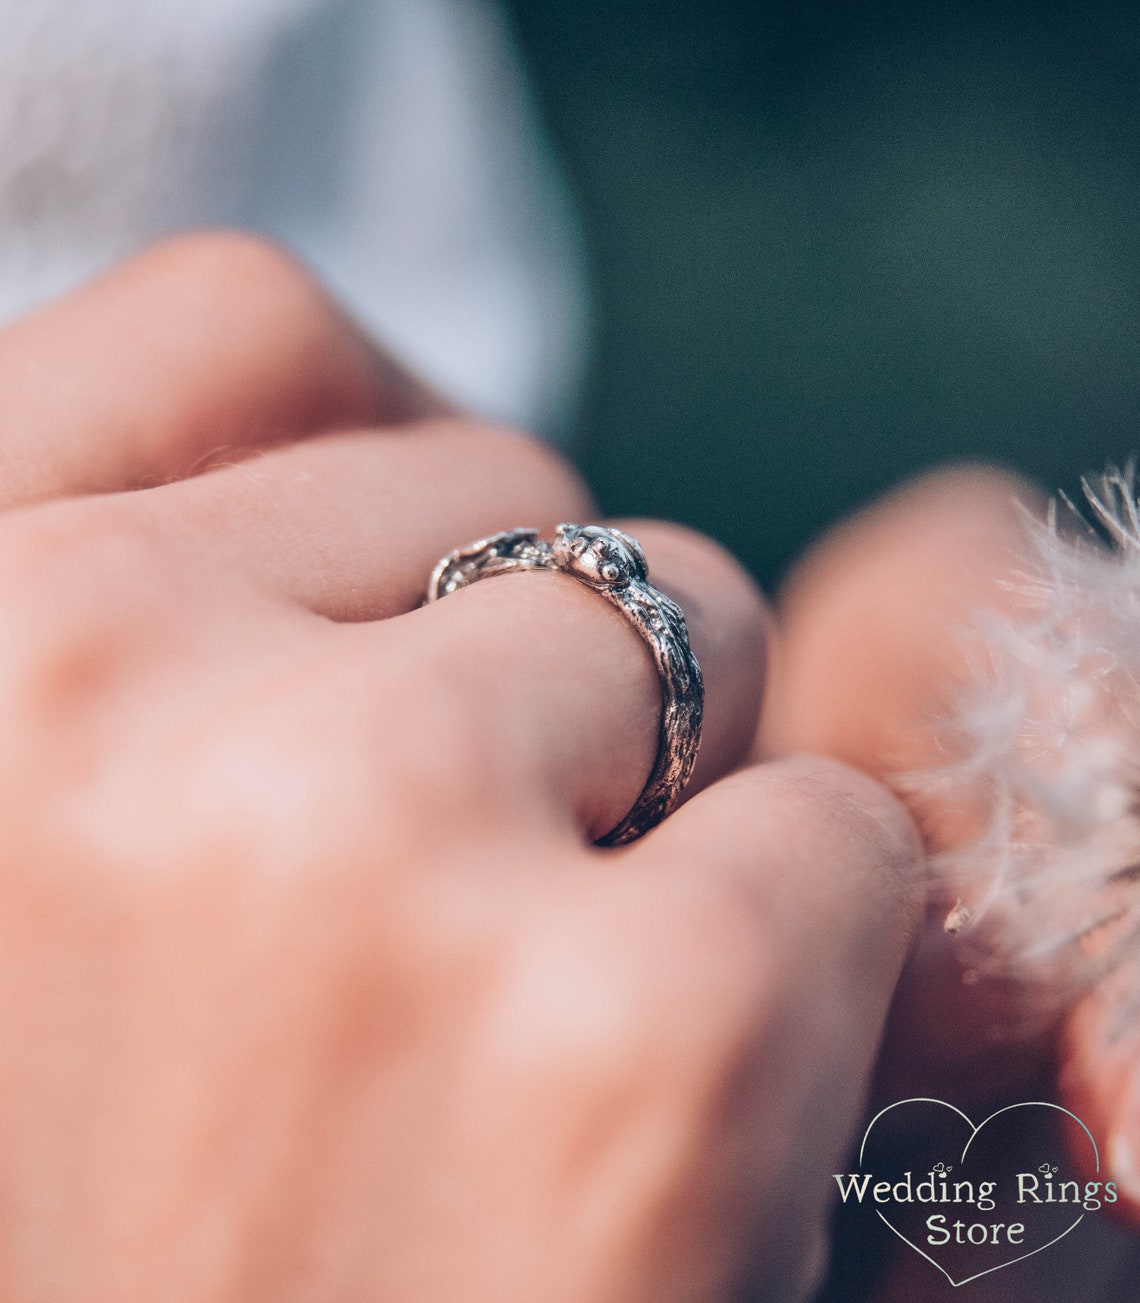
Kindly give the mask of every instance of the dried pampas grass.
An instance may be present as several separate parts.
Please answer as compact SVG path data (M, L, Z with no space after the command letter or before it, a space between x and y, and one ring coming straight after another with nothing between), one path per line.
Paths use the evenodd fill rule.
M988 618L969 640L970 686L939 731L947 763L900 780L913 799L978 810L975 836L932 859L933 890L949 907L945 927L958 935L972 965L970 976L1013 978L1032 994L1039 1014L1054 1013L1103 980L1121 984L1121 1018L1133 1018L1140 1002L1140 517L1131 467L1084 485L1095 528L1066 501L1060 521L1056 505L1044 522L1025 516L1031 543L1029 564L1007 584L1011 601L1004 616Z

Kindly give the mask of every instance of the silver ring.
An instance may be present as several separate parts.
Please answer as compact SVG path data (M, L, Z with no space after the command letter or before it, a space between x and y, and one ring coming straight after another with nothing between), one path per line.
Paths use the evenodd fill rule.
M602 846L615 846L634 841L674 810L691 773L700 743L703 709L703 681L699 664L691 649L685 620L679 605L648 583L646 559L638 542L620 530L600 526L558 525L552 544L541 540L536 529L518 528L501 532L450 552L434 567L424 603L436 600L480 580L501 574L535 569L560 570L605 597L624 614L651 649L661 682L662 704L657 754L650 776L633 807L617 826L596 842Z

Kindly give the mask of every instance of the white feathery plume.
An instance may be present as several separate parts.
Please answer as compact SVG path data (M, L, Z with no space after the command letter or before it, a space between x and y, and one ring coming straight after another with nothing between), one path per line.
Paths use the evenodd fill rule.
M1037 1013L1047 1017L1111 975L1125 978L1120 1017L1133 1018L1140 1003L1140 516L1131 467L1083 484L1091 510L1109 545L1066 502L1081 530L1062 532L1052 509L1044 522L1026 517L1032 545L1028 566L1008 584L1014 613L988 618L968 647L970 685L938 732L949 758L945 765L901 780L912 796L980 811L973 839L933 858L933 888L939 898L953 903L945 928L959 935L973 965L970 976L1012 977L1034 994Z

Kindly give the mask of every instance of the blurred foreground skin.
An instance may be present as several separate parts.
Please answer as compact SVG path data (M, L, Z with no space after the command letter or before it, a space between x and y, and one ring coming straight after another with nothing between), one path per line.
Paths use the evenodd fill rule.
M914 482L833 532L800 564L779 603L783 634L780 664L764 731L767 753L806 749L834 754L884 779L940 763L936 735L969 671L962 654L961 632L977 624L979 613L1009 610L1017 595L1005 583L1028 556L1021 504L1039 512L1043 498L1034 487L993 470L968 468L948 471ZM1099 1139L1109 1172L1120 1184L1122 1199L1115 1211L1140 1228L1140 1041L1112 1032L1112 989L1103 985L1060 1016L1055 1025L1028 1040L1014 1031L1027 996L1013 983L965 986L957 947L942 931L947 902L933 904L924 935L911 958L894 1004L879 1085L884 1100L932 1092L966 1107L988 1107L1044 1088L1077 1113ZM953 804L913 807L929 849L955 846L976 829L971 803L958 793ZM1135 987L1140 974L1123 974Z
M917 840L902 807L877 783L832 761L799 760L743 769L760 707L769 616L745 575L712 544L680 529L631 521L657 583L682 602L707 683L706 732L690 801L642 842L605 854L590 844L632 805L653 759L660 691L646 646L609 605L558 574L507 576L417 610L430 566L448 549L507 526L591 519L591 501L570 470L538 443L463 419L373 349L297 266L270 246L221 233L168 243L0 337L0 700L6 744L0 755L4 858L0 915L0 1299L84 1303L346 1300L657 1303L737 1298L745 1280L767 1301L805 1297L821 1265L830 1180L857 1127L886 1009L918 916Z

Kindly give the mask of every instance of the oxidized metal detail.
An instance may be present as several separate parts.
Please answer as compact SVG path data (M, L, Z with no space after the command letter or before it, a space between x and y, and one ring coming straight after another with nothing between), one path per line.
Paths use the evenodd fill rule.
M432 573L424 602L430 602L487 577L523 570L559 570L601 594L624 614L651 649L661 683L662 704L657 755L646 785L627 816L597 843L606 846L622 845L638 838L674 810L691 773L700 742L703 707L703 681L699 665L691 649L681 607L649 583L646 560L639 543L620 530L600 526L558 525L552 545L541 540L536 529L519 528L505 531L457 549L441 559Z

